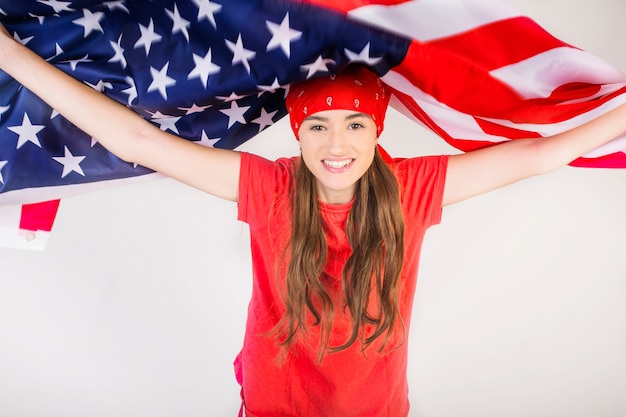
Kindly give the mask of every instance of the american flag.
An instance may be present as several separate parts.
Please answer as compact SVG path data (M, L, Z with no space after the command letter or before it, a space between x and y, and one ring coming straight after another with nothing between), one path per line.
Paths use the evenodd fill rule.
M157 126L205 146L234 149L286 115L284 98L290 83L335 72L351 62L361 62L377 72L394 93L391 105L463 152L516 138L545 136L564 131L600 115L626 101L626 75L600 59L552 36L506 1L497 0L263 0L116 0L103 2L91 0L0 0L0 19L16 39L59 68L127 106ZM148 169L121 161L8 76L0 75L0 246L43 248L61 197L108 185L152 175ZM626 137L621 137L576 160L573 165L595 167L626 167Z

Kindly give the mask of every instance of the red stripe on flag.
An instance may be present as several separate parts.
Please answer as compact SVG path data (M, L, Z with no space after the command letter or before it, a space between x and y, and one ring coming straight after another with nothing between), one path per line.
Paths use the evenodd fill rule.
M408 111L428 128L444 139L448 143L452 146L462 151L466 152L475 150L494 145L493 142L468 138L455 138L451 136L428 115L411 96L398 91L394 89L393 93L396 97Z
M536 55L552 49L569 45L551 35L538 25L531 19L527 17L517 17L484 25L458 35L428 42L432 46L443 50L460 59L466 60L486 72L528 59Z
M452 137L436 123L432 119L417 103L409 94L406 94L396 89L393 89L393 94L412 115L424 124L424 126L431 130L448 142Z
M562 86L553 92L552 96L544 99L530 99L526 101L524 105L528 107L526 119L534 123L542 123L547 124L561 122L583 114L592 110L610 101L623 94L626 94L626 86L614 92L598 98L572 103L566 103L570 100L583 99L586 97L593 97L593 94L598 92L599 87L581 83L571 83ZM533 115L532 112L538 113Z
M545 98L525 99L507 84L494 77L483 67L481 62L474 62L466 57L450 54L448 50L440 48L437 43L422 43L414 41L410 46L405 59L394 70L427 94L432 96L442 103L460 112L479 117L508 120L518 123L548 124L563 121L587 112L626 92L624 88L600 98L572 103L566 102L575 98L582 99L598 92L598 86L586 83L569 83L556 88L550 97Z
M310 3L340 11L347 13L351 10L366 6L375 5L390 6L407 2L408 0L308 0L302 2L306 3Z
M624 168L626 165L626 156L622 151L614 153L592 158L587 158L581 157L568 164L575 167L592 168L608 168L606 169Z
M601 86L594 84L579 82L569 83L562 85L554 90L550 96L546 100L553 102L551 104L566 102L572 100L580 100L589 97L593 97L601 91Z
M504 126L496 123L478 118L474 118L474 119L481 129L484 132L490 135L499 136L512 139L537 138L542 136L536 132Z
M519 106L521 98L516 91L491 76L487 71L461 56L453 55L434 44L426 44L415 41L410 45L406 56L402 63L393 69L400 74L418 88L450 107L467 114L490 118L500 118Z
M44 202L32 204L26 204L22 206L22 209L20 223L20 229L25 230L38 231L38 230L51 232L60 202L60 200L53 200Z

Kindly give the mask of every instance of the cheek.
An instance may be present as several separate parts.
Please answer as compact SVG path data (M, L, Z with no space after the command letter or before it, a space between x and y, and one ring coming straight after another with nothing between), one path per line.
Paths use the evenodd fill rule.
M315 160L314 152L312 152L310 148L306 146L302 146L300 150L301 152L301 159L310 171L311 170L312 170Z
M310 132L303 132L300 137L298 144L302 155L305 156L314 155L319 152L323 142L319 137L315 138L310 138Z

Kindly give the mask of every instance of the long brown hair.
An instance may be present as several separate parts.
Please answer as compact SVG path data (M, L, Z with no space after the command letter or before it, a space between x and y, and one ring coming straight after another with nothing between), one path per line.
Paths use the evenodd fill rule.
M289 256L284 298L286 312L272 333L278 334L278 343L289 350L300 332L307 334L307 310L313 316L313 326L321 326L317 361L321 361L327 351L334 352L346 349L359 339L364 350L380 337L385 335L380 351L386 346L399 320L399 280L404 258L404 224L400 202L398 183L391 169L376 150L373 163L357 183L356 196L347 221L346 232L352 252L343 269L342 278L345 306L351 317L350 335L344 343L337 346L330 346L329 341L335 311L322 277L327 258L327 246L322 217L319 211L315 177L301 160L296 170L295 187L293 195L291 236L286 252Z

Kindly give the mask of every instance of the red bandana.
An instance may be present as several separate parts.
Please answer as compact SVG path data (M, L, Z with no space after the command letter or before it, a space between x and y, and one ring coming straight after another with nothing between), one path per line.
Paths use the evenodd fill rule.
M370 115L377 126L377 133L379 137L383 129L385 115L390 96L386 90L384 84L375 74L361 66L352 66L338 74L304 81L292 85L286 99L286 104L290 117L291 126L297 138L300 125L305 118L319 111L338 109L353 110Z

